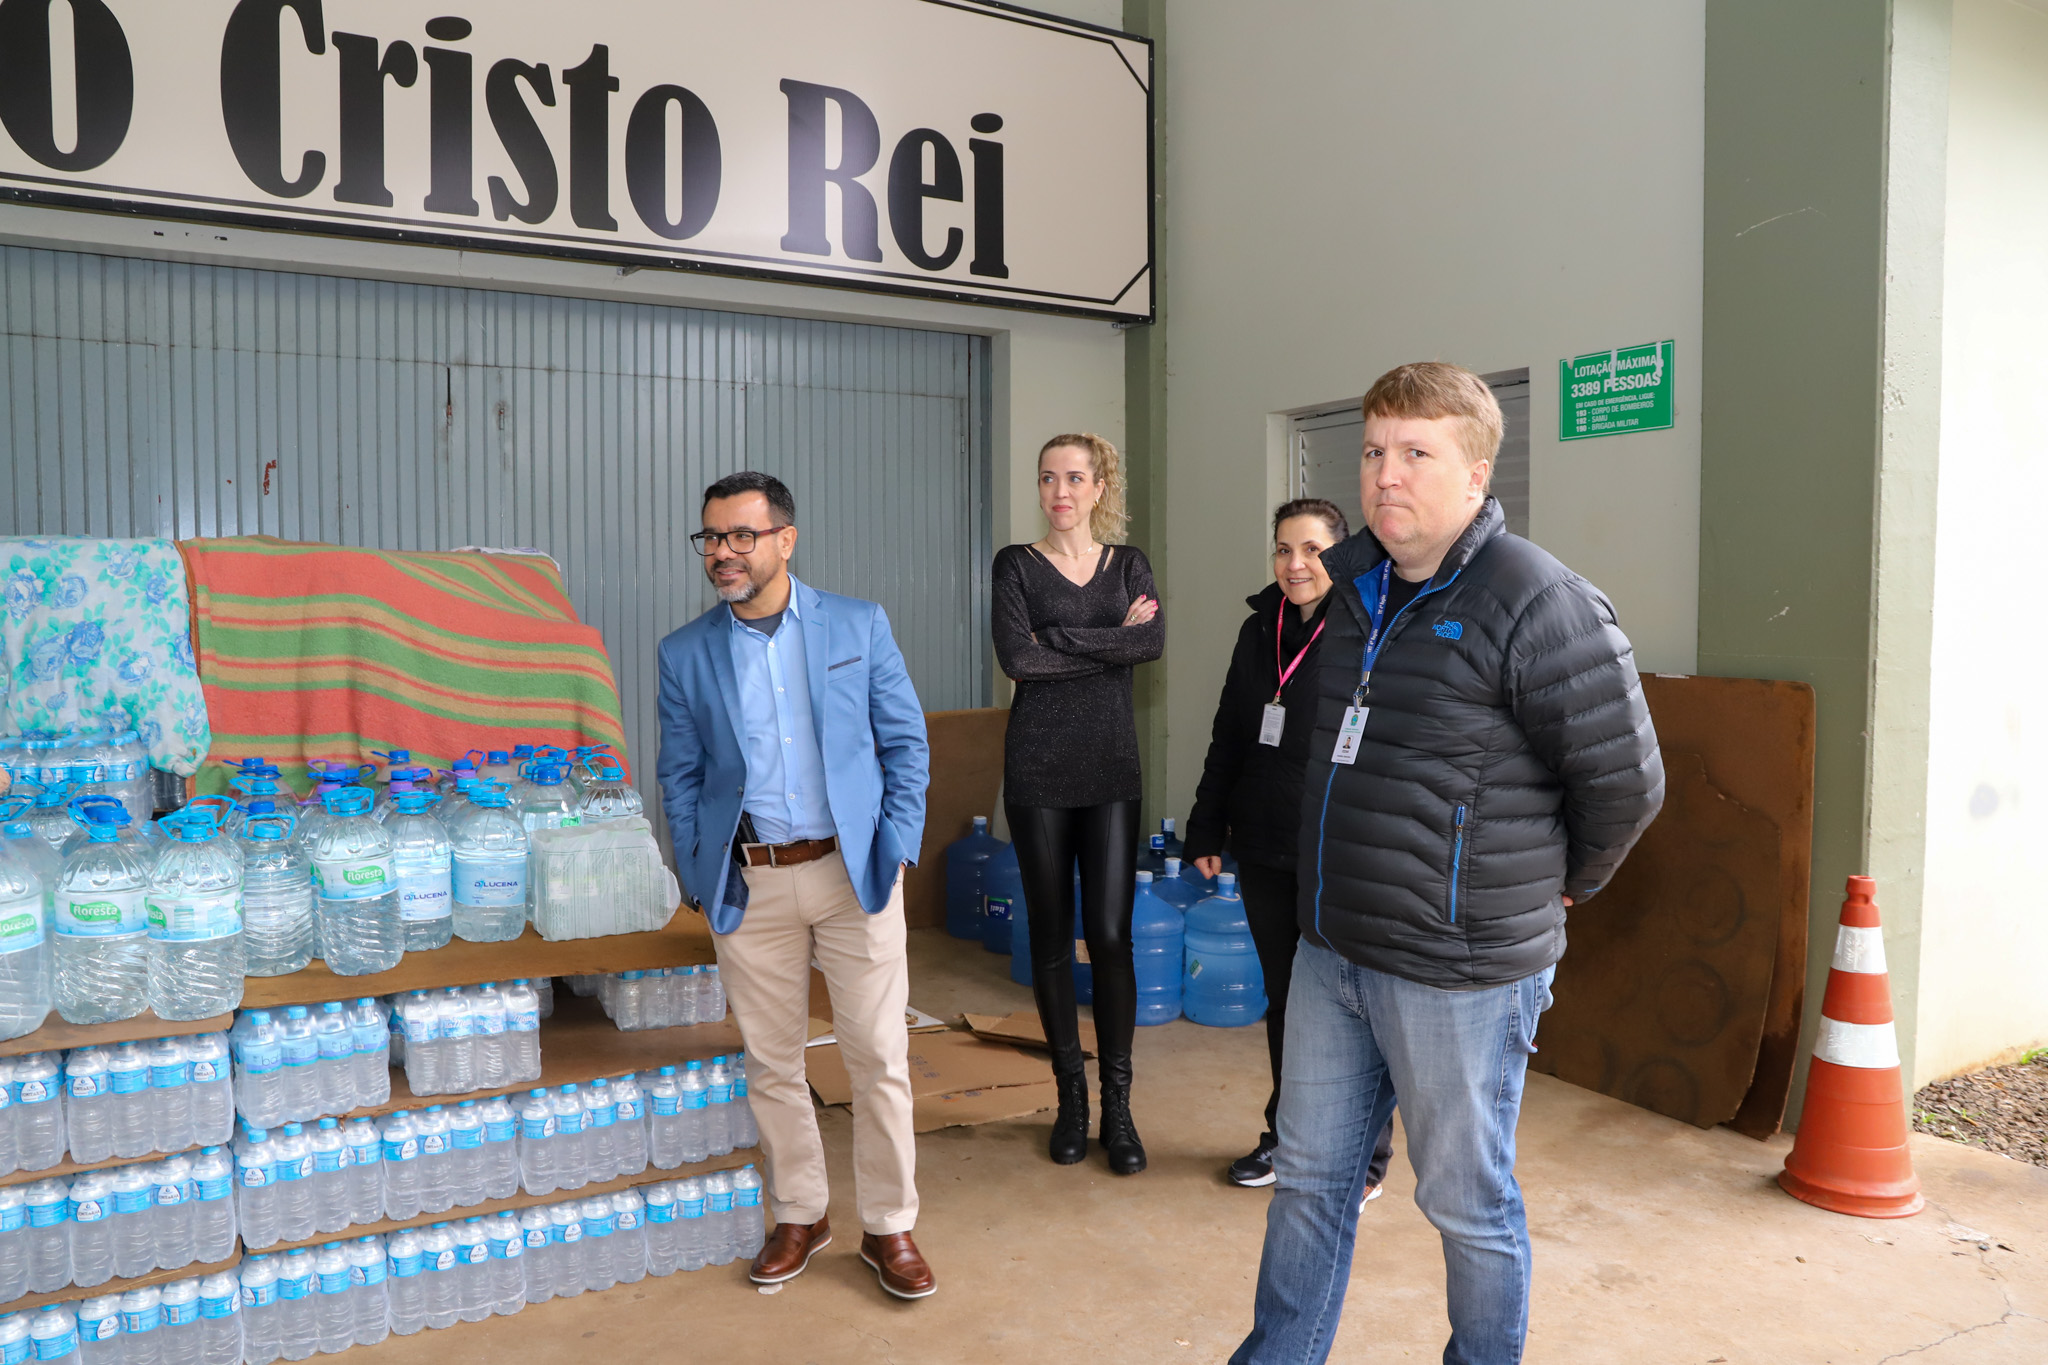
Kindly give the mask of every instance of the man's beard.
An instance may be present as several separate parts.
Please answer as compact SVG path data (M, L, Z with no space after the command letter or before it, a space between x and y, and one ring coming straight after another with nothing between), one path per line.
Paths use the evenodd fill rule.
M757 596L763 585L756 577L756 567L742 560L741 566L745 571L745 577L737 584L730 586L722 586L712 574L720 566L715 564L707 575L711 577L715 593L721 601L731 604L744 604Z

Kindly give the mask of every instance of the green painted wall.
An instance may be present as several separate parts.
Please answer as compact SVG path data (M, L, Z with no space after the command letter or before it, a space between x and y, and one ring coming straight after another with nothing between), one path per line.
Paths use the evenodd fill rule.
M1153 62L1155 323L1129 329L1125 346L1126 427L1125 454L1129 463L1130 541L1144 549L1161 589L1162 605L1171 617L1174 605L1166 529L1167 373L1167 312L1165 178L1167 163L1166 0L1124 0L1123 27L1128 32L1153 39ZM1144 828L1150 832L1162 815L1173 813L1166 808L1167 744L1166 670L1171 658L1172 622L1170 618L1168 659L1135 670L1134 703L1144 781Z

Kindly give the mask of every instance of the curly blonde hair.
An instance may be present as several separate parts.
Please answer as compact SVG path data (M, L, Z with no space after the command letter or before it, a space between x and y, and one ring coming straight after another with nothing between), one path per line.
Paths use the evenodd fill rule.
M1091 470L1102 487L1102 492L1090 515L1090 532L1094 539L1105 544L1121 543L1126 533L1129 518L1126 505L1126 478L1120 454L1116 446L1102 437L1088 433L1069 433L1053 437L1042 446L1039 455L1040 468L1046 453L1056 448L1071 447L1088 453Z

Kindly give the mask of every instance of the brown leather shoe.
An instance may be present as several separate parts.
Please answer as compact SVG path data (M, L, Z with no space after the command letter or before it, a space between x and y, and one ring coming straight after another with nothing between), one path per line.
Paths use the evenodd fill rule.
M904 1299L923 1298L935 1292L936 1284L932 1273L908 1232L882 1236L863 1234L860 1251L861 1259L877 1272L881 1287L891 1295Z
M763 1285L784 1283L802 1273L813 1255L831 1242L829 1219L823 1216L811 1225L777 1223L749 1270L752 1282Z

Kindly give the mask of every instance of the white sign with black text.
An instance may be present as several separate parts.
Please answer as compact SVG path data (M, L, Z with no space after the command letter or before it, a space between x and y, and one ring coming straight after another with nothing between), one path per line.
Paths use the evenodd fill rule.
M1143 40L1016 9L950 0L410 0L0 0L0 200L783 278L1126 319L1151 315L1150 46Z

